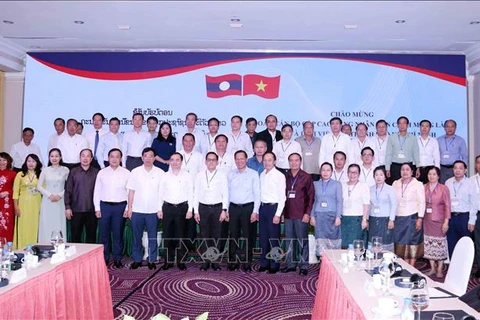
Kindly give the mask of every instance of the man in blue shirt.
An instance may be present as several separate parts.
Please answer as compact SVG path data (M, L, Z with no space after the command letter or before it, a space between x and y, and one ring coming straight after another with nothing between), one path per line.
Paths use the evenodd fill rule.
M254 146L254 156L248 159L247 162L247 167L256 171L260 177L260 175L264 170L263 163L263 156L267 150L267 144L265 141L261 140L256 140Z
M229 229L230 233L229 246L229 259L228 270L231 271L237 270L239 266L238 262L241 261L243 271L247 272L251 270L253 243L250 239L251 224L257 222L260 203L260 182L258 172L246 167L247 155L245 151L241 150L234 153L236 169L231 170L228 174L229 200ZM241 258L237 257L237 251L239 247L239 243L242 238L247 240L242 247L245 248L245 256Z
M445 183L447 179L453 177L453 165L455 161L460 160L468 164L468 157L467 146L465 140L461 137L455 134L457 125L455 121L451 119L445 121L444 126L446 134L441 136L437 140L439 145L440 153L440 157L441 173L440 182Z

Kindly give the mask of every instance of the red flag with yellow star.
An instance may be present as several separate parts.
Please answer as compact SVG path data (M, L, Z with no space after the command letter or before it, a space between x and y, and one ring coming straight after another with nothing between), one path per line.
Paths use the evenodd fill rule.
M260 75L254 74L248 74L243 76L243 95L249 95L253 94L267 99L276 99L279 95L280 76L272 77L268 77Z

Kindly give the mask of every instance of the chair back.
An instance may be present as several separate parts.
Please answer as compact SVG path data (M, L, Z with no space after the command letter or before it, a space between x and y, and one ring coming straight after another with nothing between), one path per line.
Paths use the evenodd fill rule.
M470 276L474 258L474 244L471 238L467 236L463 236L457 243L454 249L444 284L447 290L459 296L463 296L466 292Z

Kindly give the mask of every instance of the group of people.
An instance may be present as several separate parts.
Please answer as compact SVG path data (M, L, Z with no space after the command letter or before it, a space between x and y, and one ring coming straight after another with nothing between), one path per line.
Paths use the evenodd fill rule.
M33 143L34 129L24 128L22 141L14 145L10 154L0 152L0 235L14 240L17 249L34 242L46 242L52 230L66 231L66 219L71 220L71 240L80 243L84 229L86 242L96 243L97 222L107 264L112 254L115 266L122 267L124 219L131 219L133 233L132 270L142 266L142 237L145 230L148 234L148 268L156 269L158 219L163 219L163 236L166 246L163 269L170 269L175 264L184 271L187 251L201 239L202 270L219 270L221 258L228 251L228 270L251 271L252 251L259 231L261 253L260 270L271 273L299 271L301 275L307 275L308 257L308 234L310 226L314 226L318 256L325 249L345 248L356 239L368 240L380 236L385 247L412 264L420 257L430 260L431 274L442 277L443 263L452 253L457 241L475 231L480 243L480 225L476 222L480 189L479 174L466 178L468 157L465 139L455 134L456 122L450 119L444 122L446 134L436 139L430 136L431 123L427 120L420 121L420 135L408 133L409 119L402 116L397 119L398 132L388 134L386 120L377 120L375 136L368 134L368 126L362 122L356 125L354 137L341 131L349 130L337 116L330 120L331 133L320 138L315 136L313 122L304 121L302 135L293 140L293 127L287 123L277 130L278 121L275 115L266 116L266 130L256 133L257 119L248 118L242 131L243 117L236 115L231 118L231 131L219 134L220 122L217 118L209 119L207 133L196 128L197 115L193 113L186 114L185 127L174 135L168 122L161 123L157 133L158 119L150 116L146 121L147 131L143 131L144 115L136 112L132 118L133 129L121 134L119 118L109 118L109 131L102 128L105 118L100 112L92 116L94 129L83 135L77 133L78 122L71 118L66 122L60 118L54 120L55 132L48 141L48 166L42 169L41 149ZM280 225L284 222L286 253L281 252ZM475 168L480 173L480 157L476 157ZM286 264L281 270L279 263L286 255ZM196 223L201 233L196 235Z

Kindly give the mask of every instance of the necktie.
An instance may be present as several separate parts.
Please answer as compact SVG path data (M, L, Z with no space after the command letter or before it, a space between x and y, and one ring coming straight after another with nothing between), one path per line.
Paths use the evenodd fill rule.
M99 141L99 132L100 131L96 130L95 140L94 147L94 157L96 160L96 154Z

